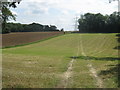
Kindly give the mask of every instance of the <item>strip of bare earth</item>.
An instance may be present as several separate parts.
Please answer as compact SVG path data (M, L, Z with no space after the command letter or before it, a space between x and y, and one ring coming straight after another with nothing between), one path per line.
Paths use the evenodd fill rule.
M67 70L62 76L62 80L61 81L57 86L56 88L66 88L69 82L70 77L71 79L72 73L73 64L75 60L76 59L72 59L69 63Z
M3 34L2 35L2 47L1 45L2 48L9 47L17 46L26 44L39 41L41 40L48 39L48 38L56 36L61 35L64 33L62 32L19 32L17 33Z

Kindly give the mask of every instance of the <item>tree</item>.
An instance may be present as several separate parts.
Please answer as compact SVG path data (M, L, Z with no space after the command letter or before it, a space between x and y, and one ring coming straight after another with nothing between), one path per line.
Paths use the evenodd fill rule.
M50 31L50 29L48 25L44 25L43 28L44 31Z
M81 17L78 21L79 25L78 28L80 32L85 33L119 33L120 31L119 32L120 26L120 13L116 12L112 13L114 14L109 15L105 15L105 16L99 13L95 14L89 13L87 13L83 15L81 15Z
M7 23L6 25L6 29L11 32L39 32L43 31L41 32L46 31L59 31L56 26L51 25L50 28L48 25L44 25L37 23L26 24L16 23Z
M56 31L57 29L57 27L53 25L50 25L50 31Z
M64 31L63 27L60 31L64 32Z
M1 33L8 33L9 32L6 27L6 22L11 19L16 20L16 16L12 14L12 13L9 8L10 7L16 8L17 6L16 7L16 2L2 2L2 17L3 21L2 24L2 28L3 32ZM19 5L19 2L18 3Z
M115 32L119 32L118 31L120 28L119 29L120 25L120 14L116 12L114 12L114 13L110 15L107 22L109 27L107 28L111 31L114 30Z
M43 31L43 25L36 23L31 23L33 24L29 24L27 28L28 31L32 32L36 32L39 31L37 32Z

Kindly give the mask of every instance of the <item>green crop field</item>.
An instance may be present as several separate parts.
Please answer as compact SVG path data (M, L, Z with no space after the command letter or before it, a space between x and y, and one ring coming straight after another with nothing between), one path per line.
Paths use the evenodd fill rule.
M116 34L68 34L60 36L51 39L36 43L27 45L25 46L15 47L2 49L3 53L2 55L3 57L2 65L3 67L3 73L2 78L3 88L56 88L116 88L119 86L118 75L118 59L119 61L118 54L118 50L114 47L118 46L117 38Z

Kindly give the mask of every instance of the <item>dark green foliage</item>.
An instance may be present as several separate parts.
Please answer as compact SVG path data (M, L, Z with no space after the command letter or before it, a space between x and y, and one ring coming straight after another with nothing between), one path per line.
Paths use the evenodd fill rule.
M51 29L49 30L55 31L59 31L56 26L52 25L51 24L49 28Z
M48 31L59 31L56 26L50 25L51 26L46 25L42 25L37 23L27 24L13 23L7 23L6 25L6 29L5 30L7 31L3 31L3 33L16 32L35 32Z
M61 30L62 31L64 31L63 27Z
M3 3L0 2L2 5L2 11L1 9L2 14L3 15L1 15L3 20L2 23L2 33L9 33L11 31L6 27L7 21L9 21L11 19L16 20L16 16L15 18L16 15L13 15L9 8L7 7L11 7L16 8L17 6L16 7L16 2L1 2ZM19 1L18 4L20 3Z
M33 24L23 25L23 27L21 23L21 26L24 28L20 30L17 31L22 32L20 31L25 32L32 32L39 31L43 31L43 25L35 23L31 23Z
M120 13L114 12L113 14L109 15L105 15L105 16L99 13L97 14L87 13L83 15L81 15L81 17L78 21L79 25L78 28L81 33L119 33L120 32L119 28L120 30Z

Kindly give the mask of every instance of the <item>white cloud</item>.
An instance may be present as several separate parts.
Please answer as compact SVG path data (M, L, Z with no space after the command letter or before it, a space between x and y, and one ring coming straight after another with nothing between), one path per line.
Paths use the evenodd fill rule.
M110 14L111 13L116 10L115 9L115 8L112 7L116 4L115 3L113 4L114 3L110 4L105 2L106 1L96 0L82 0L84 1L78 0L64 0L67 2L62 2L62 1L53 7L55 7L60 8L64 10L72 10L78 12L78 11L83 12L84 12L84 13L89 11L90 12L94 12L109 13Z
M33 21L38 22L42 24L54 24L58 26L59 28L66 27L64 28L69 29L73 28L74 21L74 17L76 16L80 16L80 14L83 14L88 12L95 13L110 14L117 10L117 2L108 3L110 2L107 0L22 0L20 4L18 5L17 10L19 11L12 11L17 14L18 14L17 20L24 23L31 22ZM55 9L56 11L53 10Z
M105 14L106 13L110 14L111 13L116 10L118 9L113 7L118 4L117 3L117 2L115 3L111 3L110 5L108 0L29 0L30 3L31 1L31 4L28 3L28 7L34 10L34 8L38 10L35 11L46 12L51 8L62 9L60 10L64 12L61 13L67 14L67 11L71 10L77 12L85 12L83 13L90 12L96 12L94 13L100 12ZM29 2L27 1L27 0L23 0L23 2Z
M18 15L18 13L12 10L11 11L13 15Z
M70 13L66 10L61 11L62 13L62 14L66 15Z

